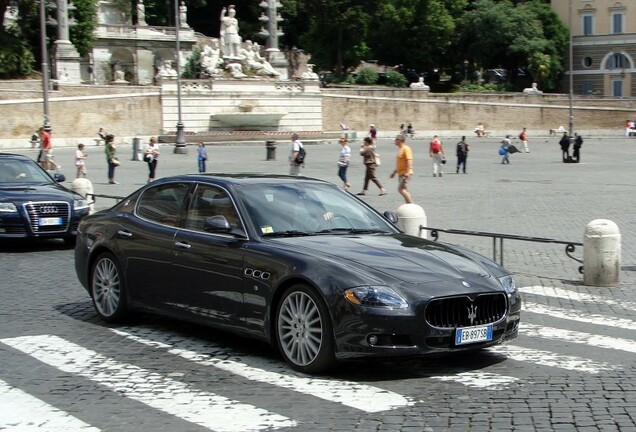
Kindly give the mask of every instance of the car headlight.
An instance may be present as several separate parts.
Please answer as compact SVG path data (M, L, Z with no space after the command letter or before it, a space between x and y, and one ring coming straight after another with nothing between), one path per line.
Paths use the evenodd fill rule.
M13 213L17 212L17 208L13 203L7 202L0 202L0 212L11 213Z
M514 294L517 290L517 288L514 279L511 275L505 275L507 276L500 277L499 280L502 285L507 293L510 294Z
M344 293L346 299L351 303L355 305L360 305L373 307L399 309L403 309L408 307L407 301L389 287L379 286L363 286L347 289Z
M82 198L83 199L74 199L73 206L74 210L79 210L84 209L89 207L87 200Z

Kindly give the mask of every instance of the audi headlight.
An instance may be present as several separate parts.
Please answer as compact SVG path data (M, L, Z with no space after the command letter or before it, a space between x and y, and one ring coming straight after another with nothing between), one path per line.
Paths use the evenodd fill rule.
M517 288L514 279L511 275L507 275L499 278L500 283L501 283L505 290L508 294L514 294L517 290Z
M360 305L373 307L399 309L403 309L408 307L407 301L389 287L379 286L363 286L347 289L344 293L346 299L351 303L355 305Z
M79 199L74 199L73 206L74 210L81 210L89 207L89 205L86 199L81 198Z
M0 212L9 213L13 213L17 212L17 208L13 203L9 202L0 202Z

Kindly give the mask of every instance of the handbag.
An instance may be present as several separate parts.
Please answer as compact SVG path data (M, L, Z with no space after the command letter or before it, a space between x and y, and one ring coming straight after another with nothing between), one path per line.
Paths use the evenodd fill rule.
M114 166L118 166L120 165L120 161L116 158L112 158L111 161L111 162Z
M149 162L148 163L152 162L153 159L151 155L149 154L145 154L143 158L144 163L145 162Z
M376 166L380 166L381 165L381 161L380 156L378 153L374 153L375 162Z

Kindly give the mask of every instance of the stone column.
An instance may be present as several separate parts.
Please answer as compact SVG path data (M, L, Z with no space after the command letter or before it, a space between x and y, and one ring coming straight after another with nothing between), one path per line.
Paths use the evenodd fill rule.
M56 77L59 83L79 84L81 82L80 63L80 55L70 40L69 35L69 23L68 12L69 8L67 0L57 0L57 39L55 42L55 69Z
M288 63L283 53L280 52L278 44L278 37L284 35L282 31L278 26L283 19L276 9L283 6L279 0L262 0L258 5L266 10L258 20L267 25L267 28L262 28L259 34L267 38L266 47L267 59L276 71L280 73L280 79L288 79Z

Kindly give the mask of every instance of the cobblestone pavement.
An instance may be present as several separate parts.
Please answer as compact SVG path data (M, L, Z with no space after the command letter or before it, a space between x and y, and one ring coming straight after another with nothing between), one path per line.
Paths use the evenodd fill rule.
M557 138L534 138L529 130L531 152L511 155L511 165L500 165L498 138L471 139L467 174L455 174L454 139L445 139L448 160L444 177L433 178L425 139L409 139L415 154L415 176L410 185L415 201L425 209L430 227L496 232L582 242L586 224L597 218L610 219L620 227L622 238L621 285L609 288L585 286L578 271L579 263L567 257L563 245L505 241L504 265L514 273L525 299L521 336L509 345L469 355L438 359L418 359L345 364L333 374L319 378L292 373L272 348L225 333L146 315L127 327L107 325L97 319L88 297L74 274L73 251L59 242L0 243L0 430L75 431L236 431L259 430L312 431L636 431L636 260L635 185L632 162L636 139L614 138L585 140L581 164L562 164ZM287 173L287 142L278 144L276 161L266 161L265 145L209 146L209 171ZM88 146L88 172L97 194L125 196L146 182L146 163L131 160L130 148L120 149L121 166L117 170L118 185L107 185L103 147ZM392 140L382 139L378 147L384 164L377 171L390 194L381 197L373 187L364 199L380 210L396 209L402 202L394 181L388 179L395 150ZM309 145L304 174L337 182L338 143ZM157 176L197 171L194 148L186 155L176 155L164 144ZM491 239L441 234L440 240L461 244L491 256ZM360 191L364 172L355 141L353 163L348 172L354 193ZM73 180L73 148L55 151L66 175ZM95 207L104 209L115 201L99 197ZM33 149L15 151L35 156ZM580 246L572 255L582 258Z

